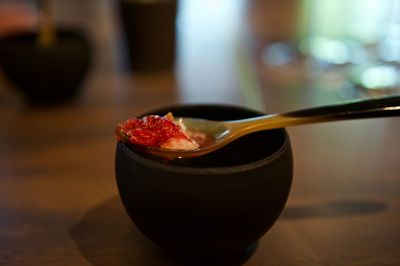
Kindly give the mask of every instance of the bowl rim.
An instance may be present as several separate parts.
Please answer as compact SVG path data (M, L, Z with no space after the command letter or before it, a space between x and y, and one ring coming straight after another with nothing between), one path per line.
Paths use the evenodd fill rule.
M261 166L272 162L276 160L282 156L290 147L290 142L289 137L287 131L283 128L279 129L284 135L284 140L282 144L278 150L272 154L262 159L252 162L233 166L211 167L201 167L181 166L171 165L153 160L143 157L136 153L123 142L119 141L117 144L117 150L120 149L131 159L140 163L141 164L151 168L155 168L163 171L175 173L188 174L194 175L215 174L227 174L238 173L255 169Z
M56 33L58 37L72 37L77 38L75 37L83 38L87 39L87 32L84 30L78 27L66 25L59 25L55 27ZM36 41L35 39L39 34L37 30L31 29L26 29L28 30L13 32L8 34L1 37L0 40L2 42L13 41L17 38L22 37L32 37L34 41Z

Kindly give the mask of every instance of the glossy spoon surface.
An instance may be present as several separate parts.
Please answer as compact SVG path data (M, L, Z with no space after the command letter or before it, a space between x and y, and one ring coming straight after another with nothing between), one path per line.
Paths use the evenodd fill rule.
M243 136L254 132L291 126L310 124L324 122L355 119L396 116L400 116L400 96L389 97L357 101L341 104L324 106L294 111L281 114L273 114L238 120L226 121L217 121L204 119L184 117L174 119L183 122L189 131L205 133L208 140L197 149L191 150L187 150L165 149L153 147L149 147L144 150L150 153L162 157L170 159L195 157L204 155L212 152ZM120 136L124 138L123 133L119 132Z

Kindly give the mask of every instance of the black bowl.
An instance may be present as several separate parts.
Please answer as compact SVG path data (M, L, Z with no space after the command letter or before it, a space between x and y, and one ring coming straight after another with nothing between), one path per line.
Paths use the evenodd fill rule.
M62 29L57 32L57 42L46 47L37 44L37 33L33 32L28 32L12 35L5 37L0 40L0 64L4 71L6 76L25 97L30 103L37 104L49 104L56 103L72 99L76 94L89 68L90 60L90 46L85 36L78 31Z
M275 222L283 209L291 187L293 168L291 148L288 136L284 128L255 133L245 136L217 151L202 157L167 162L130 147L122 142L117 143L116 156L116 178L120 196L128 214L141 232L151 240L163 248L182 255L209 256L234 256L253 249L259 240ZM247 118L257 116L261 113L238 107L211 105L197 105L193 106L178 106L156 110L149 113L162 115L170 111L175 115L205 118L219 120Z

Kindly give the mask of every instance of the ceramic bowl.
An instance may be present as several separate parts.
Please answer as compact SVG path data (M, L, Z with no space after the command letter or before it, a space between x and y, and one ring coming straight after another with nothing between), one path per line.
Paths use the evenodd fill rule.
M200 256L231 256L253 250L262 236L266 233L278 218L287 200L292 180L293 166L290 142L287 133L283 128L247 135L212 153L201 157L166 162L141 151L136 151L120 141L116 148L116 178L120 196L128 214L139 230L149 239L165 249L180 254ZM187 116L219 120L238 119L257 116L261 113L239 107L215 105L196 105L192 106L178 106L160 109L147 113L163 115L170 111L176 116Z
M43 47L37 43L37 32L25 32L5 37L0 40L0 63L6 76L15 87L25 98L29 103L36 104L49 104L61 102L72 99L76 95L85 76L89 68L90 60L90 46L85 36L80 31L65 29L59 29L57 32L57 41L49 47Z

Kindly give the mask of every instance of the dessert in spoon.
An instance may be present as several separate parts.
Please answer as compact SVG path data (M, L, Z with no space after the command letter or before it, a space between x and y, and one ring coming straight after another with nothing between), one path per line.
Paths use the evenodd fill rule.
M204 119L184 117L174 118L171 113L163 117L154 115L145 117L140 119L136 118L130 119L118 125L115 131L118 140L142 147L148 152L155 155L169 159L198 157L210 153L247 134L259 131L298 125L343 120L367 118L379 117L400 116L400 96L388 97L351 102L343 104L323 106L306 109L280 114L272 114L246 119L227 121L216 121Z

